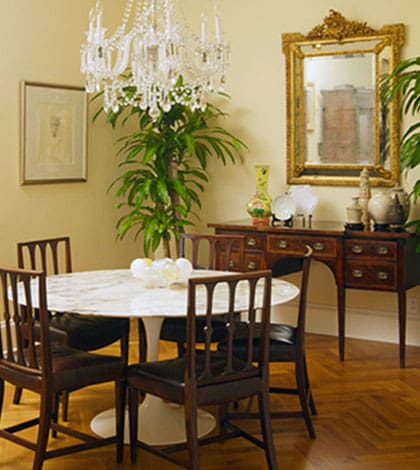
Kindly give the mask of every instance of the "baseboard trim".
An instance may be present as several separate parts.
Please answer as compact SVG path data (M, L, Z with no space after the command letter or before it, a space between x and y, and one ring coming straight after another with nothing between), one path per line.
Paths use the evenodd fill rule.
M396 312L370 310L364 309L346 308L346 337L394 343L398 343L398 313ZM336 308L332 306L313 304L307 304L307 332L337 336L338 332L338 326ZM412 315L407 315L407 323L406 344L420 346L420 319ZM274 307L272 314L272 321L279 322L292 322L295 317L297 306L289 304Z

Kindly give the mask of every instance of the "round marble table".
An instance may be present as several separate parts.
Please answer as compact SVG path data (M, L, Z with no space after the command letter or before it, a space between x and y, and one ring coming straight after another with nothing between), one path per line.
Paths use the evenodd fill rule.
M186 315L187 307L187 285L177 284L163 288L147 288L141 280L134 278L129 270L102 270L98 271L77 272L47 277L47 294L48 308L52 311L118 317L141 317L145 325L148 348L147 354L148 360L157 360L161 325L165 317ZM185 442L184 407L166 402L148 394L140 406L139 422L144 423L139 429L139 440L152 445L159 445ZM276 305L289 301L298 295L299 289L291 283L273 278L271 304ZM115 432L114 410L107 410L94 417L91 423L92 430L103 437L112 436ZM199 436L207 434L215 427L215 418L210 414L202 411L199 416ZM224 313L227 300L226 289L220 287L216 294L215 310ZM222 272L205 270L193 270L192 277L216 275ZM235 306L238 311L246 309L247 295L242 295ZM204 313L205 300L203 295L203 300L197 299L197 314ZM261 297L262 290L256 295ZM128 428L124 434L128 437ZM246 287L244 283L243 288L245 293Z

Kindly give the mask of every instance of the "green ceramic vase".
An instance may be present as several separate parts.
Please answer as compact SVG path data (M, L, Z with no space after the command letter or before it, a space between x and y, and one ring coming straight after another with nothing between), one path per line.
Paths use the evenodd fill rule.
M267 165L255 165L256 192L252 198L247 202L247 212L252 218L253 224L260 224L269 225L269 217L272 215L271 206L272 201L267 191L269 172L270 167Z

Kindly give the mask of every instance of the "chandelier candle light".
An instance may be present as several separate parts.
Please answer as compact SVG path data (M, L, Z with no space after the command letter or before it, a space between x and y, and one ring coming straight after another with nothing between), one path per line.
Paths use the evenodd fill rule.
M220 16L216 6L213 25L208 24L206 16L202 13L200 34L196 35L185 23L180 21L178 0L127 0L121 24L110 37L106 37L107 30L102 23L103 8L100 0L97 0L95 7L91 10L86 42L81 48L81 71L85 76L87 92L103 92L104 110L116 112L123 106L139 107L147 111L155 121L161 111L168 112L175 103L189 106L192 110L205 108L207 93L224 91L225 75L229 57L229 46L223 39L220 27Z

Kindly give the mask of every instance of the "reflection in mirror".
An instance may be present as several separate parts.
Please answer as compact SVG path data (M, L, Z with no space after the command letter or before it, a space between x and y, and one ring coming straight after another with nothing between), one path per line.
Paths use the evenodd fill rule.
M379 30L374 30L364 23L348 21L339 13L331 10L330 15L324 20L324 24L317 26L306 36L296 33L283 34L283 50L286 55L287 93L288 183L348 185L357 185L361 168L368 167L373 185L383 185L390 186L396 183L399 177L399 154L398 149L399 131L399 120L397 104L393 103L389 108L381 104L379 89L379 78L381 74L388 73L399 60L399 50L404 40L404 27L400 24L385 26Z
M374 165L375 121L374 117L375 103L375 87L374 78L371 72L374 65L374 55L370 53L364 54L349 54L333 56L332 60L326 56L304 58L304 90L310 89L317 103L305 101L306 123L306 156L305 160L310 162L332 163L339 161L344 164L351 163L359 163L363 165ZM316 126L308 126L308 115L315 122L320 124Z

